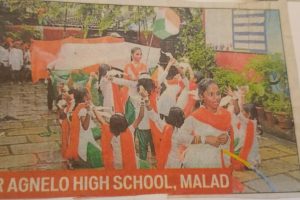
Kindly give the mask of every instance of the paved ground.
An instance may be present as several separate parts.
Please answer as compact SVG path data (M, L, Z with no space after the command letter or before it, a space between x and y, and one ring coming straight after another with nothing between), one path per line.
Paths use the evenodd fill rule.
M46 86L43 84L32 85L30 82L23 85L0 84L0 170L4 171L13 170L35 170L58 169L66 169L66 162L60 157L60 138L59 127L56 120L56 116L54 112L48 112L46 100ZM275 186L279 192L289 192L300 191L300 174L298 157L296 144L270 135L264 134L260 139L260 149L262 160L262 164L259 170L261 170ZM238 178L245 186L245 193L262 192L271 192L265 182L252 171L246 171L242 172L234 172L234 176ZM2 120L7 115L16 118L16 120Z
M0 122L0 170L25 170L48 169L64 169L66 166L60 155L60 140L59 127L56 121L56 116L54 112L48 112L46 96L46 86L43 84L32 85L31 83L27 83L20 85L0 84L0 119L2 119ZM16 118L18 120L2 120L6 115Z

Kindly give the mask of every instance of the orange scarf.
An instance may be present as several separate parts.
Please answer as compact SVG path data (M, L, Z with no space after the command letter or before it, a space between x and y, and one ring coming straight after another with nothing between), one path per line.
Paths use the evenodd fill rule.
M218 112L217 113L213 113L209 111L205 108L204 107L200 107L200 108L193 112L191 115L198 120L202 122L210 125L215 128L225 132L230 131L229 133L230 135L230 152L234 152L234 132L231 123L231 115L227 110L223 108L219 108ZM222 165L224 166L223 150L221 153L221 157ZM233 160L231 157L231 162L232 164Z
M70 129L70 124L67 117L66 118L62 120L61 128L62 134L61 133L62 145L62 154L63 158L67 159L67 150L69 145ZM68 101L67 105L66 112L69 112L70 108L71 110L71 105L72 105L71 101Z
M80 119L78 115L79 111L86 106L84 103L79 103L73 112L72 115L72 120L70 128L70 143L68 148L66 152L66 158L71 159L77 160L79 158L78 151L79 140L80 124Z
M122 157L123 169L131 170L136 169L137 169L136 162L136 158L133 139L132 134L128 128L127 127L126 131L120 134L121 145ZM111 139L114 137L110 131L109 126L108 124L103 124L102 127L103 132L101 140L101 143L103 154L104 167L107 169L114 169L113 160L113 151L111 143Z
M66 150L67 152L68 144L69 132L70 128L69 123L67 119L63 119L65 120L62 120L61 129L62 132L61 137L62 144L61 151L63 158L67 159Z
M242 147L240 152L239 157L245 160L248 160L248 157L252 147L254 139L254 124L250 119L247 124L246 135L245 134L245 139L243 147ZM242 170L246 167L244 165L239 162L238 162L234 164L234 168L237 170Z
M124 113L124 105L125 105L122 101L122 97L120 89L118 85L114 83L112 83L113 101L114 99L114 110L115 112Z
M130 63L125 66L124 71L127 75L127 76L124 78L129 79L128 74L129 73L129 69L131 70L135 77L133 78L138 79L139 74L142 72L147 72L147 66L145 64L141 63L139 63L139 64L136 68L133 63Z
M164 128L161 142L160 144L159 155L157 158L157 167L158 169L162 169L165 168L166 163L171 149L171 145L173 132L173 128L172 126L167 124Z

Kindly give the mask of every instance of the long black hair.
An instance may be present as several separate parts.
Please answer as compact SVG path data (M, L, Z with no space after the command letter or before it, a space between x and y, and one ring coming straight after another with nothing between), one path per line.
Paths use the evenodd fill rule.
M200 97L204 95L203 94L208 88L211 84L216 84L217 86L217 84L213 79L207 78L205 78L201 80L198 84L198 94Z
M196 85L197 84L203 79L204 79L204 78L203 74L199 71L195 71L197 72L194 72L194 77Z
M168 115L165 119L167 123L177 128L180 128L183 124L185 119L185 115L182 109L178 107L171 107Z
M74 90L74 94L75 104L74 109L76 108L79 103L83 103L84 102L84 98L87 94L88 92L86 88L82 89L80 89Z
M120 113L116 113L111 116L109 124L110 130L111 131L113 135L118 136L127 129L129 125L124 115Z
M257 119L257 115L256 108L254 104L246 103L248 104L243 104L243 106L242 106L244 111L250 115L249 118L253 120L256 119Z
M137 88L139 93L139 86L143 86L144 88L148 93L148 94L152 94L150 93L155 89L155 85L153 80L150 78L140 78L142 79L138 79Z

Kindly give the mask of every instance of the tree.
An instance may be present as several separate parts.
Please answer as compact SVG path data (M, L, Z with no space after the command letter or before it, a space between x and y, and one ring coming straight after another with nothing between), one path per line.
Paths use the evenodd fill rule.
M211 71L215 66L215 52L212 48L207 46L205 40L205 34L202 25L202 20L201 18L203 10L197 9L181 9L176 11L181 13L183 25L178 36L179 40L178 44L176 46L176 57L187 57L194 70L201 71L205 77L211 77L212 73Z

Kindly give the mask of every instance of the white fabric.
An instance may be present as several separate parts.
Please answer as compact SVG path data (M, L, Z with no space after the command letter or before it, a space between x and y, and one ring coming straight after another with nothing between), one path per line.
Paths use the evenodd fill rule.
M8 49L4 48L5 47L0 46L0 63L3 63L4 65L4 66L8 67L9 53Z
M180 86L177 84L167 84L166 82L166 88L165 90L160 97L159 97L157 106L158 108L158 112L163 115L168 116L170 108L176 105L176 98L177 94L180 90Z
M89 66L99 63L105 63L121 69L128 63L130 62L130 52L133 47L139 47L145 55L149 55L147 60L147 56L143 56L141 62L145 63L148 66L154 66L158 63L160 55L160 49L147 46L139 45L134 43L124 42L120 42L118 43L92 43L88 44L78 43L64 43L62 46L55 62L55 69L60 70L80 69ZM52 66L49 65L48 68Z
M218 168L222 167L221 158L221 153L220 148L218 148L208 144L191 144L186 150L183 164L185 168ZM193 132L197 136L217 136L225 132L215 128L208 124L203 123L192 116L189 116L185 121L181 129L183 134L193 135ZM228 166L230 164L230 160L228 156L224 155L225 166ZM221 148L228 149L229 151L230 144L230 140L229 140L224 146L223 144Z
M112 86L112 82L105 77L102 77L100 81L100 82L99 86L101 91L102 91L103 97L103 106L106 107L110 107L111 109L111 111L114 106L114 102Z
M166 122L165 121L160 119L159 115L152 109L149 112L148 110L144 113L148 113L147 114L151 120L155 123L157 127L160 131L161 132L162 132L166 124Z
M261 161L259 151L259 145L257 135L257 121L255 120L251 120L254 125L254 134L253 143L250 150L247 161L254 165L259 164ZM238 119L240 123L239 136L238 134L239 142L235 148L235 150L238 150L244 146L247 130L247 125L250 119L246 118L241 112L238 116Z
M13 70L17 70L17 71L21 70L23 63L23 54L22 50L14 48L12 48L9 53L9 65L11 65L12 69Z
M92 119L92 118L90 118L90 122L88 127L87 130L84 130L80 119L80 126L79 141L78 150L78 154L82 160L87 161L87 149L88 143L90 143L100 150L101 150L100 146L98 144L95 140L91 129L95 127L96 126ZM86 116L87 116L88 112L86 108L83 108L79 111L78 116L80 118ZM90 117L91 117L91 113L89 113Z
M161 95L158 100L158 105L157 103L158 111L159 113L164 115L167 116L168 116L170 108L177 105L176 104L177 100L176 99L177 95L181 88L180 88L179 84L168 84L166 80L165 82L166 88L164 92ZM158 78L159 82L162 81L164 81L167 75L167 73L165 70ZM187 78L186 77L182 79L185 88L188 86L189 82Z
M123 169L123 163L122 154L121 143L120 136L113 136L111 142L112 147L113 151L113 160L114 168L117 169ZM135 131L134 127L132 125L128 127L132 135L132 139L134 140L134 133ZM136 164L138 167L138 159L136 159ZM134 141L133 140L133 145L134 143ZM134 148L135 150L135 147ZM135 154L136 156L136 153Z
M182 162L180 158L181 158L180 151L179 153L179 148L181 145L185 145L183 146L188 147L191 143L194 137L194 136L182 133L182 129L174 128L174 131L172 135L171 148L168 157L165 167L168 168L181 168ZM158 128L159 128L162 132L164 128L166 124L167 123L163 120L161 120L159 116L155 111L151 110L152 111L147 111L149 114L150 119L154 121Z
M123 167L122 158L122 154L121 145L120 136L116 137L117 136L113 136L111 142L112 147L113 151L113 160L114 168L117 169L122 169Z
M177 100L176 105L178 107L182 109L184 109L188 102L189 92L188 88L186 86L182 91Z
M180 159L181 157L179 150L180 145L182 145L182 143L187 143L183 141L189 141L190 143L190 137L188 136L184 139L183 135L181 130L177 128L174 128L171 141L171 147L165 167L166 168L181 168L182 162ZM185 145L187 146L191 143L187 144Z
M114 78L113 81L116 84L128 87L128 95L130 98L130 100L133 105L135 110L135 115L137 119L138 114L139 114L141 98L137 90L137 81L133 81L119 78ZM146 130L150 129L149 121L149 117L147 112L144 112L144 116L138 126L139 129L142 130Z

